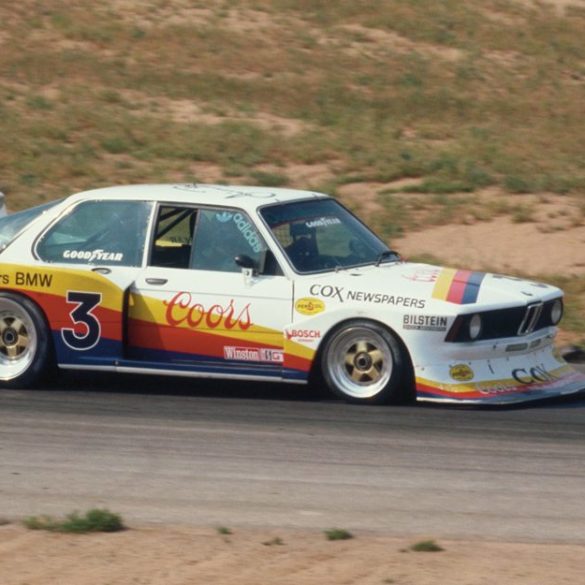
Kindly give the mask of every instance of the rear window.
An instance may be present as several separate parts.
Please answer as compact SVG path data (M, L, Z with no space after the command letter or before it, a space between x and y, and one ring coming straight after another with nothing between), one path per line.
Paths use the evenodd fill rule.
M26 226L43 213L61 201L62 200L58 200L8 215L0 218L0 251L6 248Z

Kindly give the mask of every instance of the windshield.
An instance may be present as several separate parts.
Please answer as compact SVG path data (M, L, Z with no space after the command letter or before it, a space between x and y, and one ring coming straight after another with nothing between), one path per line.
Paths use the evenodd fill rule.
M397 259L396 254L392 253L387 246L360 221L334 199L320 199L268 206L260 210L260 214L271 230L273 235L297 272L308 273L377 263Z
M8 215L0 218L0 251L6 248L22 230L27 225L39 216L45 211L57 204L61 201L58 200Z

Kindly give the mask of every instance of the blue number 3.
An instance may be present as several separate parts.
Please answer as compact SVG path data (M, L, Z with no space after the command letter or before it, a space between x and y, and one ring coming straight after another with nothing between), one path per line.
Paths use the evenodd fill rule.
M101 326L99 321L92 311L101 303L102 297L101 293L96 293L72 291L67 291L67 302L77 306L69 313L74 325L82 324L86 330L82 333L77 333L73 328L62 328L60 333L65 344L74 350L85 351L91 349L99 342L101 335Z

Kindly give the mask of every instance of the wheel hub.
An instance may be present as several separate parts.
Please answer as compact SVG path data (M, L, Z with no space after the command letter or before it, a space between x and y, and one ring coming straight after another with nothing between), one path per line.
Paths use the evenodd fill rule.
M370 370L373 364L373 361L369 353L364 352L360 352L355 356L354 360L354 364L357 369L361 371L366 371Z
M4 345L9 346L15 345L18 338L18 334L13 328L9 327L2 334L2 341Z

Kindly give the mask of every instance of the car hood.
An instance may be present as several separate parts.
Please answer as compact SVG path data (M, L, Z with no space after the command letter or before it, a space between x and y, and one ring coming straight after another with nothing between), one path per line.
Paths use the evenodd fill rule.
M408 263L395 263L364 267L315 276L308 280L304 294L342 303L348 302L390 304L405 307L423 309L432 302L449 305L460 312L463 306L469 305L469 311L487 308L526 305L534 302L547 301L563 295L560 289L550 285L502 275L441 267L426 264Z

